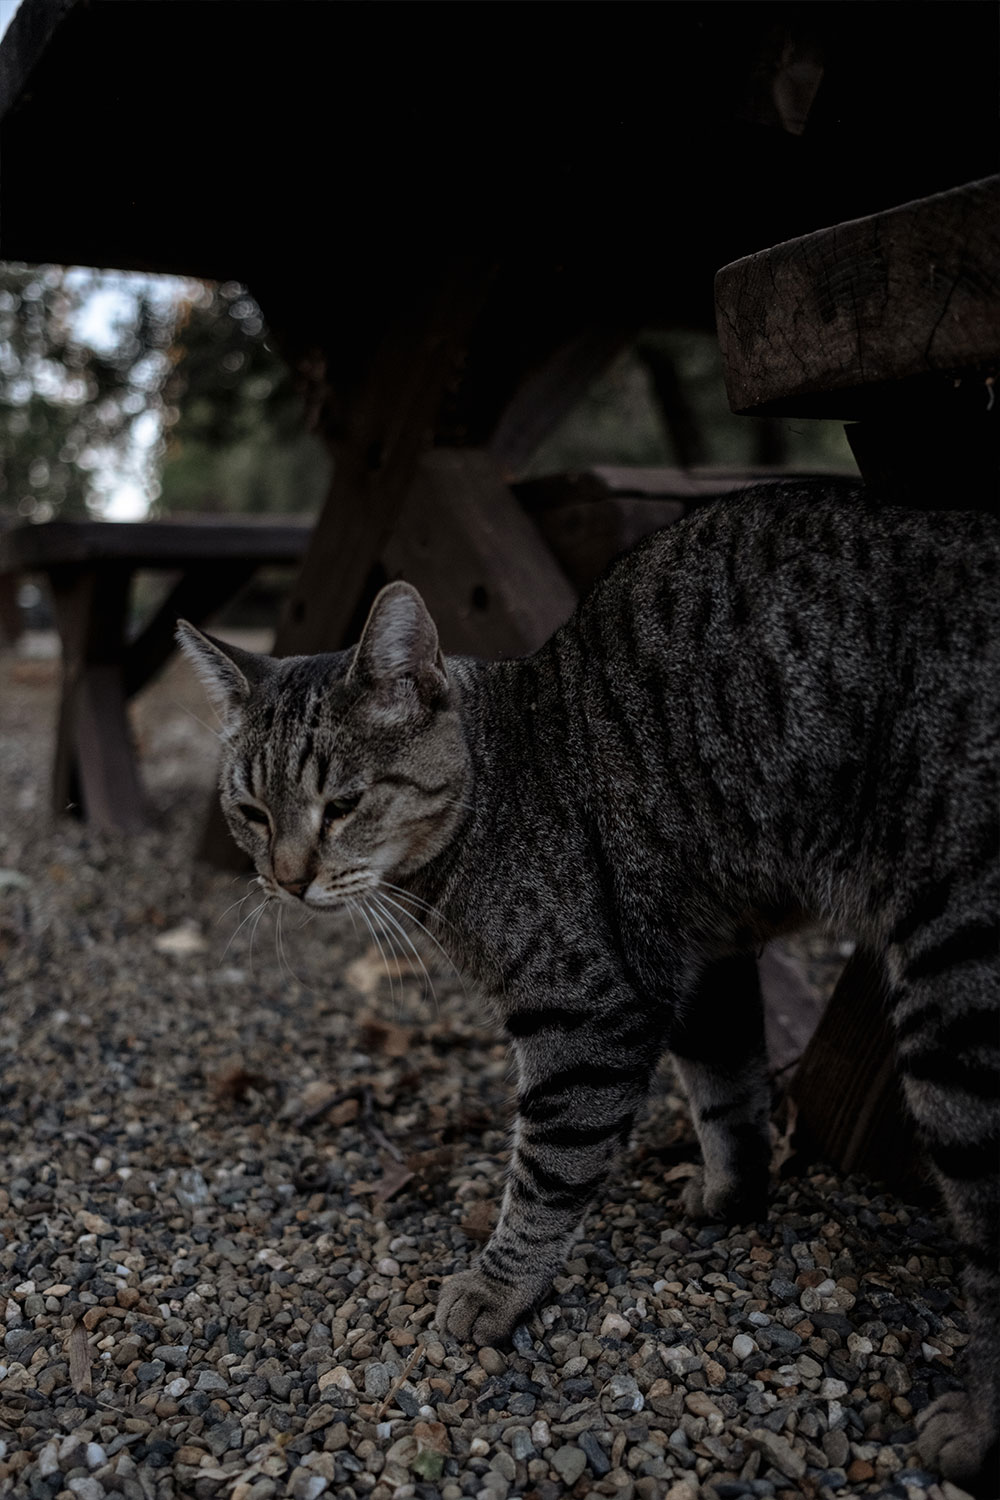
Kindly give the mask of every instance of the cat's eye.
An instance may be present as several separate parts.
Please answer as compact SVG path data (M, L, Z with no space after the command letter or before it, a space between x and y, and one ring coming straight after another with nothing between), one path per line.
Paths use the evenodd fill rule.
M329 799L324 808L323 819L324 828L344 818L357 807L361 799L361 793Z
M238 805L238 809L242 816L249 822L266 826L268 825L269 821L267 814L260 808L252 804L243 803Z

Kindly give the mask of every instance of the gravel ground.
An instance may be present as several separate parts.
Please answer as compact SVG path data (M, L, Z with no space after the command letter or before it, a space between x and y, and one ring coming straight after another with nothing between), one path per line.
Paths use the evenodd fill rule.
M3 743L0 761L0 971L4 972L0 1205L0 1494L44 1500L315 1497L458 1500L461 1495L693 1500L697 1495L962 1497L921 1469L912 1449L913 1412L950 1384L965 1331L949 1234L927 1206L906 1206L868 1182L811 1167L779 1182L770 1222L730 1233L686 1221L677 1199L695 1156L689 1123L666 1070L619 1180L595 1206L549 1301L505 1350L463 1348L431 1326L440 1279L465 1264L488 1232L501 1175L511 1091L504 1049L476 1004L441 967L432 999L411 967L388 979L369 938L332 919L283 930L279 948L268 912L257 923L245 881L195 865L192 854L212 780L213 738L187 711L209 717L199 691L178 663L140 704L135 722L157 822L142 838L98 837L73 820L48 821L46 778L55 701L55 664L9 652L0 659Z

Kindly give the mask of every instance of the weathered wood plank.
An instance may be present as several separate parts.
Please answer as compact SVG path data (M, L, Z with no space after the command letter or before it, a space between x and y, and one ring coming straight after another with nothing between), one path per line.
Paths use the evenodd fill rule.
M123 523L59 520L0 531L0 575L15 572L45 571L58 566L125 562L132 570L212 567L226 559L263 564L296 563L303 554L314 524L311 517L255 518L207 515L176 521L153 521Z
M200 566L184 573L136 638L123 647L122 670L123 689L127 698L135 696L169 659L176 648L175 634L178 618L185 618L198 627L230 601L257 571L258 563L253 560L221 559L210 567Z
M524 469L542 442L574 408L594 381L626 346L636 330L630 325L588 329L556 347L538 368L524 373L489 439L488 448L503 474L516 474Z
M436 449L422 457L395 530L381 556L388 577L405 577L421 591L436 622L443 648L449 652L490 657L525 654L537 648L568 618L576 604L576 594L536 527L505 485L491 456L479 449Z
M865 415L894 382L976 370L995 374L1000 347L1000 177L991 177L789 241L721 268L715 279L717 322L730 403L734 411L850 418Z
M862 1170L897 1184L913 1172L916 1158L915 1131L904 1105L902 1092L895 1075L892 1033L886 1010L884 973L880 961L860 948L850 957L788 1090L798 1105L800 1134L825 1158L847 1171Z
M362 368L350 370L322 401L321 433L335 458L331 490L313 532L275 642L275 655L307 653L339 647L370 570L391 532L414 475L419 456L428 446L444 393L455 378L469 333L481 308L494 273L492 265L470 262L451 268L430 291L399 312ZM329 351L335 369L342 351Z
M145 825L146 813L131 740L122 675L121 649L131 572L125 563L100 570L63 567L51 571L52 594L62 645L62 687L52 779L53 812L63 814L79 800L85 816L98 828L137 831Z
M580 594L588 588L613 558L659 528L676 523L690 508L723 494L732 493L759 479L777 481L790 478L787 471L702 469L690 471L675 468L596 466L586 469L521 482L513 487L519 500L533 518L568 577ZM830 484L842 482L843 476L824 475Z

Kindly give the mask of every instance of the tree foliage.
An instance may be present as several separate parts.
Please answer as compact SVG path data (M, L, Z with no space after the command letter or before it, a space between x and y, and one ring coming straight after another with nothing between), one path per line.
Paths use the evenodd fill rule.
M136 515L176 511L309 511L319 507L328 483L328 461L320 442L305 431L302 403L286 367L270 346L258 305L237 282L220 285L74 269L0 264L0 511L22 519L118 514L125 499Z
M161 299L140 288L124 300L115 279L105 273L0 263L0 504L6 512L40 521L56 514L81 515L102 510L110 485L125 476L134 483L150 484L148 429L166 371L172 321ZM85 312L103 298L106 338L87 335Z
M179 312L171 352L171 372L164 389L166 442L161 472L161 510L264 512L312 512L320 506L329 483L329 462L320 440L305 430L302 399L287 367L272 349L259 307L242 284L230 282L219 285L195 284Z

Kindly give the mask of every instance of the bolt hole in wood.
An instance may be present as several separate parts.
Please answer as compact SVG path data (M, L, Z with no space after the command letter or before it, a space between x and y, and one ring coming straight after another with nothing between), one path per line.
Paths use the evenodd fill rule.
M473 589L471 595L471 600L472 606L475 610L484 612L489 608L490 600L488 590L482 585L476 585Z

